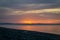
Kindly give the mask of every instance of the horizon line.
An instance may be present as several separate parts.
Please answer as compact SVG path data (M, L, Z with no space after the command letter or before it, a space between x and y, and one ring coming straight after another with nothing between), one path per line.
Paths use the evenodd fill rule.
M60 25L60 23L31 23L33 24L27 23L0 23L0 25Z

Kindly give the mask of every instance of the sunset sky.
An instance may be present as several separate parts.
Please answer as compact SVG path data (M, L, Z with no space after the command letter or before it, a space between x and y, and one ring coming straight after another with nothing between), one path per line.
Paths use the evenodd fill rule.
M60 0L0 0L0 22L5 22L18 23L24 23L26 20L26 22L29 21L27 22L40 23L60 23Z

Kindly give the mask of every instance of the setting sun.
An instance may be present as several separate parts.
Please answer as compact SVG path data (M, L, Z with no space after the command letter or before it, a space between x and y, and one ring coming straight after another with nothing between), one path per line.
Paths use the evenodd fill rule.
M21 23L32 24L33 22L33 20L29 19L25 19L21 21Z

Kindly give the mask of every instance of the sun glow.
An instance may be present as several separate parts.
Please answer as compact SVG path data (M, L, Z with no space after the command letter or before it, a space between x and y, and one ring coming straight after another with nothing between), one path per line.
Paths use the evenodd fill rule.
M30 24L41 23L46 23L44 24L49 23L60 23L60 20L49 20L51 19L47 20L40 20L28 19L24 19L20 21L19 22L19 23Z
M21 23L30 24L34 23L33 22L33 20L29 19L25 19L21 21Z
M32 21L23 21L23 23L30 24L32 24Z

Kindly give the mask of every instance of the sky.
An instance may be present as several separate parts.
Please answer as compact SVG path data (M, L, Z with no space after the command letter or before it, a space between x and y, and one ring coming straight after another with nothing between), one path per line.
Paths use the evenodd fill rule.
M60 0L0 0L0 22L8 22L17 23L21 23L22 21L22 24L24 20L27 21L25 20L29 21L33 21L31 22L35 21L33 22L46 23L60 23Z

